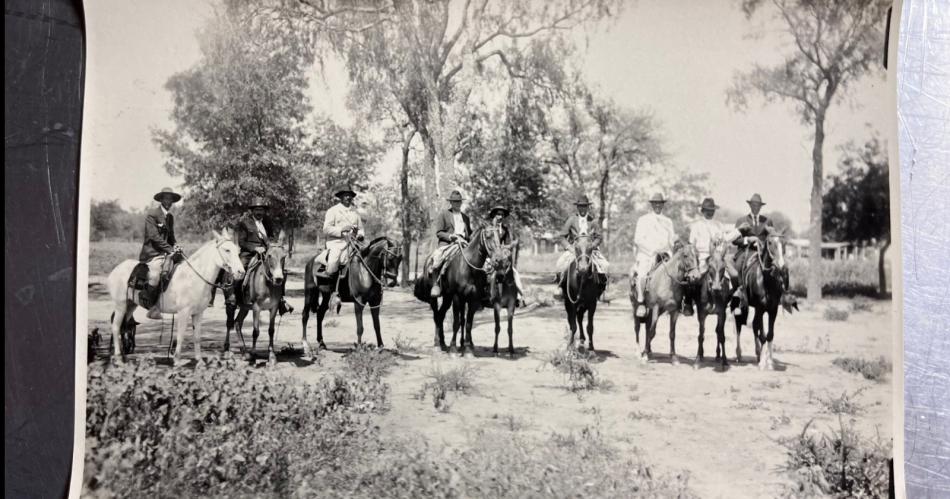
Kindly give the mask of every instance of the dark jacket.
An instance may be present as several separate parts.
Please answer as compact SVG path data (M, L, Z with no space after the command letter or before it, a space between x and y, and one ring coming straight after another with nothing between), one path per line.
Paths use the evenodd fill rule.
M273 233L276 229L274 223L267 217L262 218L262 223L266 232L266 238L262 238L258 231L257 226L252 216L248 215L243 218L239 222L236 229L238 240L238 244L241 250L240 257L248 259L256 253L256 249L260 247L266 248L269 244L277 235Z
M738 228L745 223L749 224L749 229L741 229L740 232L743 237L757 237L761 242L765 242L768 235L767 228L773 228L773 222L762 214L758 215L758 224L755 224L751 214L739 218L736 222L735 227ZM741 248L747 247L747 245L743 244L741 238L734 240L733 243Z
M174 232L174 217L170 212L166 217L160 206L146 212L145 218L144 237L143 247L140 252L139 259L142 262L146 262L158 256L170 254L174 252L174 247L177 243Z
M567 247L573 246L574 241L580 233L579 221L580 219L580 214L575 214L567 219L560 232L560 236ZM599 222L589 213L586 216L588 223L588 234L592 242L595 246L600 242L601 234L601 230Z
M445 246L451 243L451 238L455 233L455 227L453 213L449 210L443 210L436 219L435 228L439 246ZM470 239L472 233L469 216L463 212L461 213L465 226L465 238Z

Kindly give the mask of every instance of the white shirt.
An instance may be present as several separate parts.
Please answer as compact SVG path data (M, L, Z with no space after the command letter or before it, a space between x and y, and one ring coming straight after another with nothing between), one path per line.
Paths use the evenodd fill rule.
M588 220L586 216L578 216L578 227L580 234L578 235L589 235L589 225Z
M167 211L163 205L160 205L161 211L162 209L163 215L166 219L167 218L170 212L168 210Z
M464 237L466 233L464 219L460 211L457 213L453 212L454 230L455 234L459 235Z
M672 221L667 217L663 215L651 212L640 217L636 225L634 241L638 251L648 256L656 255L661 252L671 252L676 238Z
M262 237L263 239L267 239L268 236L266 231L263 226L262 221L255 219L254 219L257 229L259 233Z
M325 234L329 240L337 240L342 239L342 231L353 226L358 226L358 235L363 235L363 224L360 216L355 206L346 207L342 203L338 203L327 210L325 218L324 229Z

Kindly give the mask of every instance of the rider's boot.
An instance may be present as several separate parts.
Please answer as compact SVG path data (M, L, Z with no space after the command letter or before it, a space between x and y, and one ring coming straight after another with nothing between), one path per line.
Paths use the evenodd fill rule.
M438 270L439 271L436 276L432 281L432 285L430 293L430 297L437 298L441 296L442 292L441 285L440 287L441 279L443 274L442 270L444 266Z
M289 303L286 299L286 278L281 285L281 297L280 302L278 305L278 312L281 316L287 313L291 313L295 310Z

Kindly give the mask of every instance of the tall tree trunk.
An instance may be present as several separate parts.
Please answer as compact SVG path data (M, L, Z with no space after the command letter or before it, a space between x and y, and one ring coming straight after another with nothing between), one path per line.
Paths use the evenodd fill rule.
M822 210L823 172L823 143L825 138L824 129L824 113L818 113L815 120L815 132L813 148L813 182L810 201L810 218L811 228L809 248L809 262L807 280L807 298L812 301L820 300L822 296L821 254L822 234Z
M606 166L598 187L598 194L600 203L599 210L599 223L603 230L603 237L601 247L602 251L609 254L609 223L607 219L608 215L608 198L610 171ZM605 228L605 222L607 222L607 226Z
M400 284L403 286L408 286L409 262L412 235L411 224L409 180L409 157L411 141L416 132L412 131L403 141L402 148L402 162L400 176L401 204L402 218L401 216L402 234L402 254L406 256L401 263L401 273L402 275Z
M883 245L879 250L878 266L879 286L879 295L885 296L887 292L887 277L885 267L885 253L892 242L889 233Z

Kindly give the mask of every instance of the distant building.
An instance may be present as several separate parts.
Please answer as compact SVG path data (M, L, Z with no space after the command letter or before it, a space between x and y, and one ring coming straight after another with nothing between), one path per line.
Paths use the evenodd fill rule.
M532 240L531 255L546 254L556 253L561 251L558 242L559 236L549 231L538 235L535 235Z
M876 258L879 250L876 246L870 245L860 245L848 242L823 242L821 246L821 252L822 258L832 260L847 260ZM786 248L786 253L791 258L808 258L810 243L809 239L794 238L787 241Z

